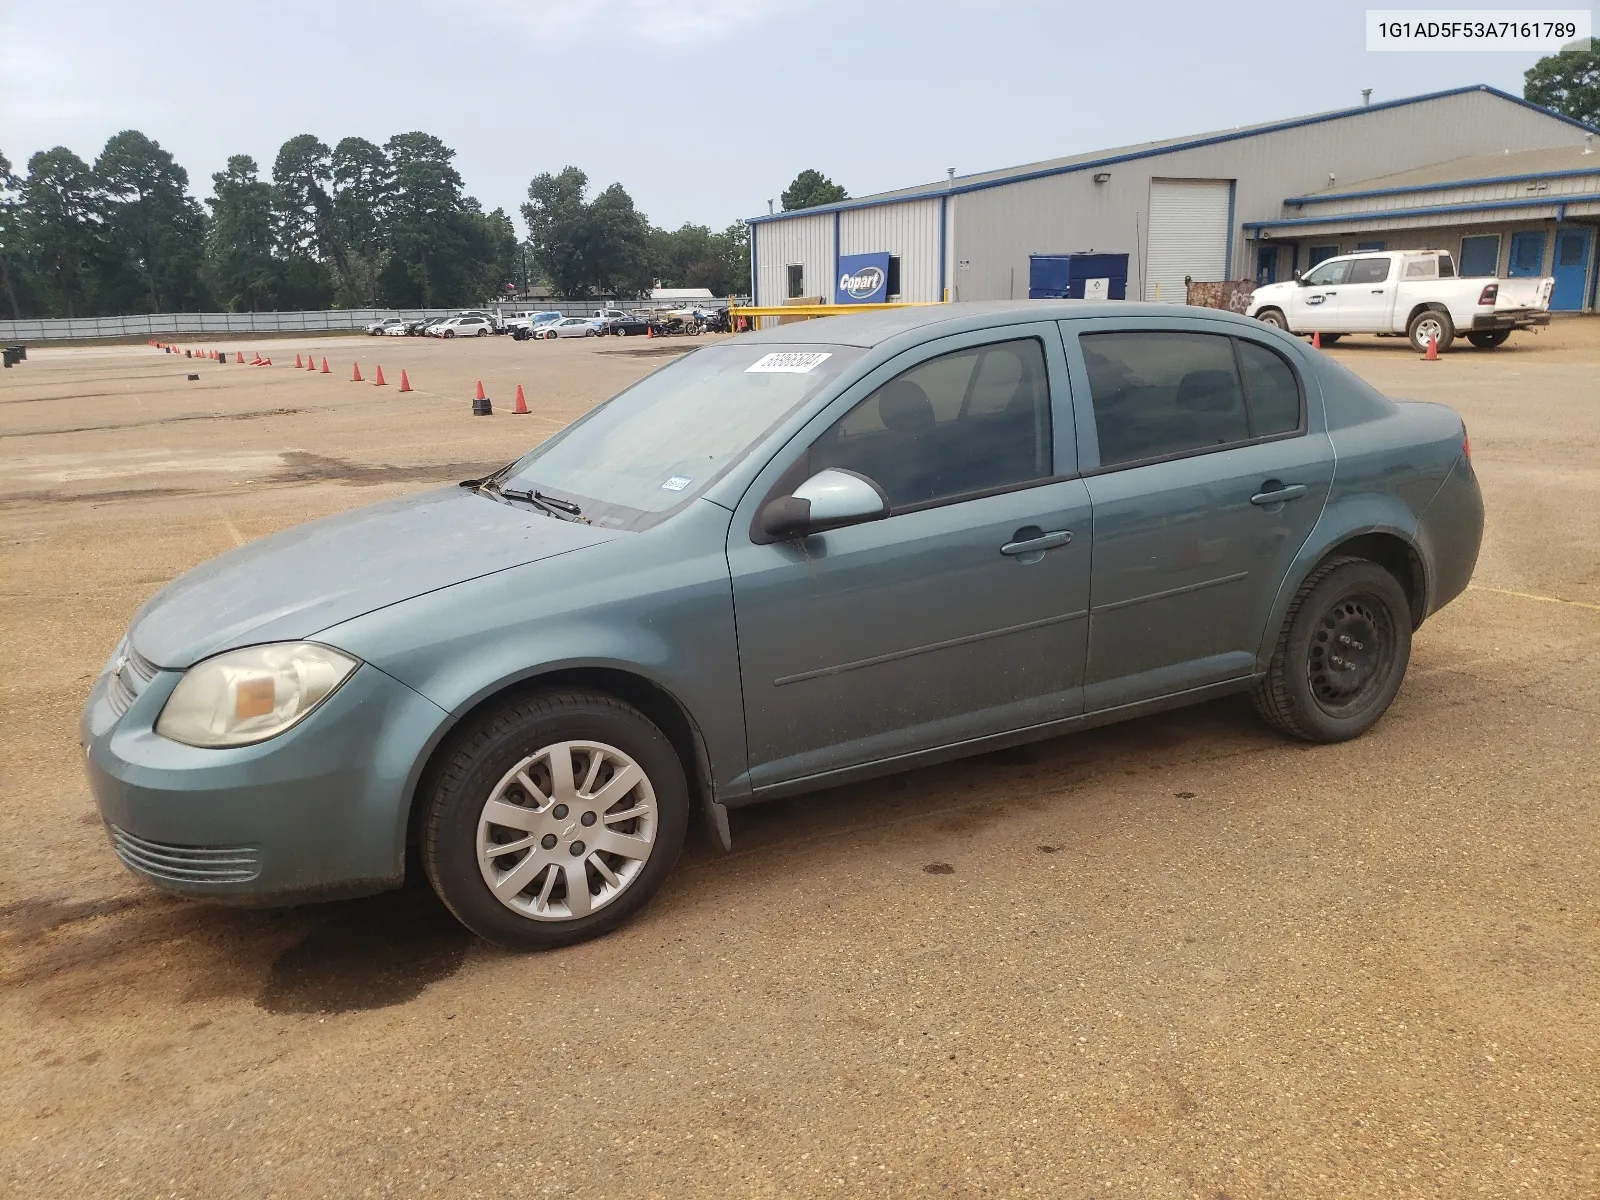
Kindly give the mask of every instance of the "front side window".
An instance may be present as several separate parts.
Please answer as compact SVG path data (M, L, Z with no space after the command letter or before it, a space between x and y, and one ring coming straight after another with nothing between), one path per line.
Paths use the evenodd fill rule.
M1346 283L1349 277L1352 260L1344 259L1325 263L1310 271L1305 277L1305 282L1312 286L1331 286Z
M1296 431L1302 426L1301 390L1293 368L1275 352L1256 343L1222 335L1164 331L1081 334L1079 342L1088 373L1102 468L1198 453Z
M1349 282L1353 284L1386 282L1390 271L1390 260L1386 258L1368 258L1354 260L1351 266Z
M790 473L795 484L826 467L844 468L865 475L883 488L894 511L1049 478L1052 470L1050 399L1042 344L1030 338L955 351L923 362L882 385L831 426Z

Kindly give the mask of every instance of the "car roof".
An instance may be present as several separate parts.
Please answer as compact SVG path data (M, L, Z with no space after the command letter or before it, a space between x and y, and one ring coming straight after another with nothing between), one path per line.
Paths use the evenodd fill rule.
M1063 319L1202 316L1213 319L1236 321L1256 327L1255 321L1219 309L1125 301L1035 300L1031 301L992 301L933 304L811 319L741 335L741 341L777 344L834 344L870 348L909 333L921 333L933 337L1022 322Z

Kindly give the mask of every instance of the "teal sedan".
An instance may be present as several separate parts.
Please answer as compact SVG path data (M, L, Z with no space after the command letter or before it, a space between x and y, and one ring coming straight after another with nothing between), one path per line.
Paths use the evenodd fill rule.
M412 851L445 904L479 935L513 947L550 948L606 932L638 912L667 877L695 818L727 849L730 809L1242 692L1286 736L1328 743L1358 736L1379 720L1403 683L1414 630L1469 583L1484 515L1462 419L1445 405L1390 400L1321 354L1260 323L1217 311L1128 304L1030 303L913 308L818 320L737 337L671 362L493 475L347 512L246 545L180 577L145 604L93 687L81 722L88 772L114 850L133 872L171 891L271 904L398 887Z

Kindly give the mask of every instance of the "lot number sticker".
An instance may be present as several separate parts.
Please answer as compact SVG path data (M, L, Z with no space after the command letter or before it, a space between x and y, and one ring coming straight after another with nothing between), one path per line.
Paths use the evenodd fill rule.
M673 476L660 485L661 489L673 492L680 492L686 489L692 481L691 477L677 476Z
M766 355L747 368L745 373L808 373L831 356L831 352L777 352Z

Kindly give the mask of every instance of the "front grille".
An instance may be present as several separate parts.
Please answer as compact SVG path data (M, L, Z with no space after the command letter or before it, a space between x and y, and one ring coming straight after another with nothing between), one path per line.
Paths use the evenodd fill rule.
M129 868L157 879L178 883L243 883L255 879L260 871L259 848L253 847L184 846L153 841L135 836L113 824L110 831L116 853Z
M115 714L119 716L126 712L158 672L158 668L146 660L129 646L124 649L119 666L113 672L107 686L107 701Z

